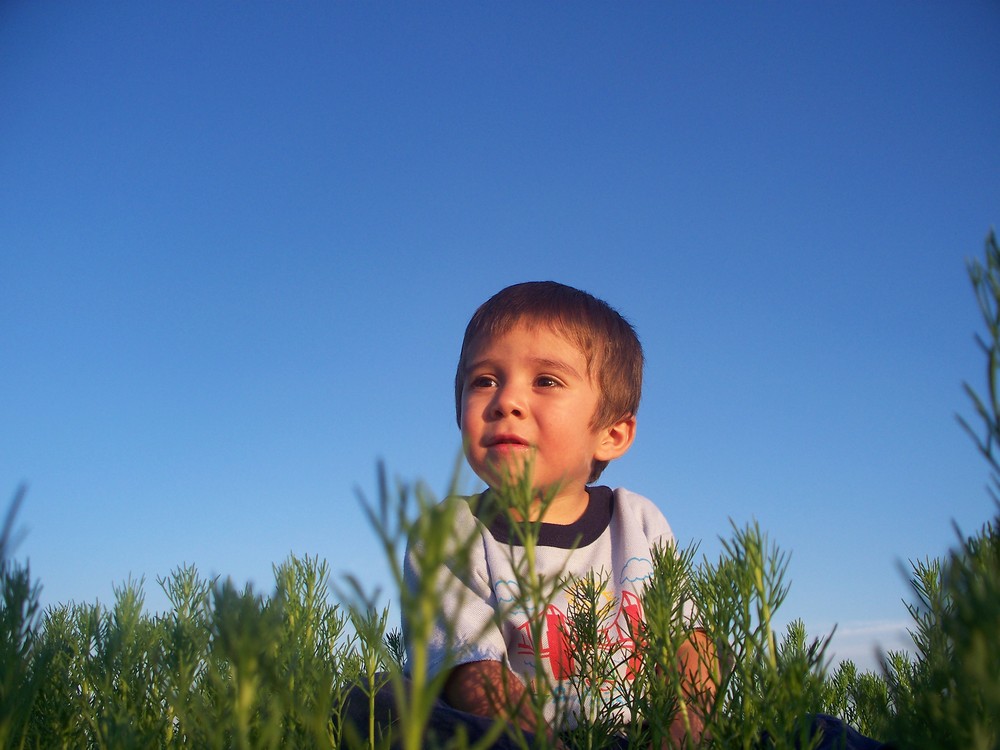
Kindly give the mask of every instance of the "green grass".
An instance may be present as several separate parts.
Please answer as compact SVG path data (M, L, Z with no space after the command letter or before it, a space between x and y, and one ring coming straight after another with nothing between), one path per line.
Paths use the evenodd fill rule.
M383 688L394 691L401 717L392 737L408 750L427 746L424 729L443 678L428 674L426 642L437 611L436 573L444 564L458 565L473 539L455 539L449 532L455 506L437 501L424 487L390 486L382 471L379 497L367 506L372 527L396 581L395 604L412 625L413 646L405 680L400 635L358 578L332 586L325 561L292 556L274 568L274 588L266 594L200 575L194 566L180 567L158 581L171 604L166 612L151 614L144 607L144 581L130 579L118 586L111 606L66 604L39 611L38 586L27 567L11 558L15 516L25 493L15 493L0 538L0 748L375 748L384 744L374 726L346 727L341 717L351 687L370 697ZM615 732L626 732L633 748L667 745L674 715L687 710L675 663L686 632L685 602L694 602L719 658L709 664L717 690L707 703L705 748L809 747L803 718L815 712L833 713L868 735L905 748L1000 748L1000 514L971 536L960 536L949 556L912 563L912 653L888 653L879 672L861 672L849 661L830 669L827 636L810 638L799 620L777 633L774 624L788 592L786 555L757 525L733 526L717 560L699 559L695 550L659 549L644 603L647 624L639 639L643 651L634 682L616 677L622 655L599 648L598 625L602 617L601 580L576 580L577 594L570 616L574 655L580 670L572 686L590 707L569 739L574 747L600 749ZM997 374L1000 361L1000 249L991 233L984 262L969 267L988 333L981 342L988 363L989 393L982 400L969 388L979 427L963 422L993 472L994 492L1000 490L995 449L1000 432ZM559 581L537 577L530 561L535 532L528 525L523 542L529 551L518 581L527 611L540 611ZM640 721L623 726L619 715L590 699L595 686L618 682L612 687ZM399 554L408 537L418 541L420 586L404 587ZM508 487L513 507L531 499L526 487ZM527 697L540 716L546 685ZM534 746L552 747L553 739L539 733Z

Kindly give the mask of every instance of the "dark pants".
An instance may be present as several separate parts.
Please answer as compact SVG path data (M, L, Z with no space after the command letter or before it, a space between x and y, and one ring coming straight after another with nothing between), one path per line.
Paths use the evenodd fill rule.
M811 734L822 731L822 740L817 750L875 750L888 747L879 742L862 734L838 718L824 714L818 714L811 717Z
M426 746L432 748L445 745L450 738L464 732L470 745L476 743L494 729L494 719L468 713L454 708L440 698L435 703L426 732ZM391 685L386 685L376 693L374 701L374 713L377 741L389 741L388 747L399 750L398 732L394 730L397 717L393 692ZM346 724L351 725L363 741L368 739L369 713L369 696L359 687L355 687L349 694L343 715ZM524 745L514 739L511 733L504 731L490 747L494 750L523 750ZM534 736L525 732L524 737L530 748L534 743ZM344 730L349 738L354 732L348 725ZM627 747L623 743L622 750Z
M455 709L439 698L432 712L426 734L427 747L443 746L449 739L464 731L470 745L484 737L494 727L494 720ZM817 750L877 750L884 747L880 742L865 736L835 717L823 714L810 716L811 734L822 731L822 740ZM374 713L377 740L389 740L389 748L398 749L397 733L393 731L396 719L395 702L391 686L387 685L375 694ZM349 736L353 733L367 745L369 718L369 698L359 686L350 692L343 714L345 722L354 728L345 730ZM525 741L529 748L534 745L534 736L524 733L524 742L516 741L510 733L504 731L490 747L494 750L523 750ZM612 750L628 750L627 740L622 738L611 746ZM768 748L766 739L761 745Z

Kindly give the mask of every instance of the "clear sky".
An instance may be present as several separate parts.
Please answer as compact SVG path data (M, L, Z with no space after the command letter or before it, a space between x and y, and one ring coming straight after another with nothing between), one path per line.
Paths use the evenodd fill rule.
M424 480L438 495L446 490L460 445L451 382L464 324L479 303L510 282L553 278L604 297L636 325L649 357L637 444L602 477L656 500L681 540L714 557L730 524L756 520L790 557L791 594L779 615L803 618L814 637L839 624L837 655L870 663L875 643L899 647L907 560L943 554L955 539L952 521L971 532L994 515L986 467L954 416L971 413L961 383L982 387L983 359L973 341L980 324L965 268L1000 217L1000 5L988 1L695 3L9 2L0 3L0 498L28 484L17 557L29 561L45 602L112 600L112 585L144 575L150 608L166 603L154 580L184 563L270 591L272 566L291 552L325 557L337 576L351 572L374 585L386 582L375 538L359 510L358 492L374 498L377 460L402 481ZM479 488L467 471L461 487Z

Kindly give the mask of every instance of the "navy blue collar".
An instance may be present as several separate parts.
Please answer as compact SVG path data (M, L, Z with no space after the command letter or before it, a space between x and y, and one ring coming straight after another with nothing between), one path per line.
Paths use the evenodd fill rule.
M604 486L586 487L588 495L588 505L581 517L572 523L567 525L542 523L538 537L538 545L563 549L586 547L598 539L609 526L614 512L613 491L608 487ZM512 533L510 520L506 514L492 506L490 499L491 492L487 491L472 499L471 506L475 515L484 523L495 540L501 544L520 546L517 535Z

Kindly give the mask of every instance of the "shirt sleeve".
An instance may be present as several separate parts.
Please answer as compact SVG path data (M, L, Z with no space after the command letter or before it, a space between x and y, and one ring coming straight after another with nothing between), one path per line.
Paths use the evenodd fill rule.
M665 516L655 503L643 496L622 488L615 489L619 501L635 511L640 520L644 536L648 541L650 552L655 548L672 545L676 548L678 543L671 527ZM692 630L702 627L696 603L690 598L686 598L683 603L683 613L685 621Z
M404 583L410 602L404 602L401 615L409 669L415 668L416 647L425 640L428 677L463 663L487 660L506 661L506 646L497 619L496 599L490 586L483 540L484 529L474 517L465 498L449 498L436 508L441 518L452 521L443 552L417 534L411 535L404 560ZM432 611L415 606L423 597L433 603ZM445 508L443 503L453 503L453 507Z

